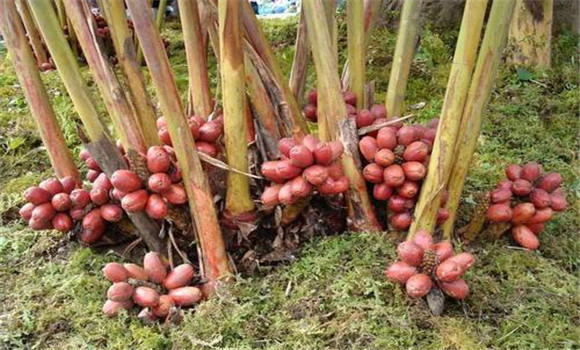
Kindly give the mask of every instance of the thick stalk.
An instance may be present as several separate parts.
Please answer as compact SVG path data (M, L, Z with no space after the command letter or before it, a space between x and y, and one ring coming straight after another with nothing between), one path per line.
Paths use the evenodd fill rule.
M38 127L42 141L46 148L53 168L57 177L72 176L79 186L82 182L79 173L65 140L49 100L46 90L39 73L36 61L26 41L24 29L16 11L13 0L0 0L0 30L3 34L6 46L11 55L14 66L32 115Z
M244 172L248 172L248 149L245 135L248 127L244 113L246 100L244 78L244 65L242 52L242 35L240 23L240 8L241 3L237 0L221 0L218 5L219 15L220 67L221 73L222 97L224 113L224 134L227 162L233 168ZM252 201L248 177L238 173L228 172L226 200L226 210L234 217L254 211L254 202Z
M419 19L422 0L407 0L403 3L396 45L389 80L386 98L386 107L390 116L400 116L403 111L403 105L407 84L408 77L416 45L419 29Z
M205 276L212 282L232 274L228 260L215 206L209 183L199 159L181 102L180 97L161 38L151 17L147 0L132 0L127 3L151 76L160 104L161 109L166 118L169 131L177 158L182 172L183 180L188 196L188 201L191 215L193 219L198 246L201 251L200 259Z
M349 89L357 96L357 108L360 109L364 108L365 98L365 43L364 20L364 3L359 0L347 0L347 22L348 44L349 76Z
M306 24L304 17L304 13L301 6L299 18L295 48L295 49L289 82L289 87L297 102L301 101L303 96L306 80L309 51L309 47Z
M440 121L434 142L426 178L423 183L420 195L416 207L412 224L409 231L409 239L421 228L431 233L436 225L437 212L440 206L442 195L446 187L453 162L454 150L469 86L476 57L487 4L487 0L467 0L464 11L460 30L446 91L445 98L440 117Z
M473 155L475 151L483 120L483 113L486 107L501 60L506 41L509 26L515 3L515 0L504 0L502 1L494 1L486 27L485 34L480 49L467 98L455 147L455 155L448 185L449 197L446 206L450 214L443 227L445 237L450 239L465 180Z
M311 45L313 58L315 65L319 87L318 92L318 106L323 105L328 114L322 117L328 120L329 133L333 138L341 141L345 147L341 160L345 174L349 180L349 190L346 197L348 206L348 223L350 228L356 230L378 230L380 227L368 195L365 182L361 172L360 156L358 152L358 139L354 122L348 118L346 107L342 97L336 62L333 58L331 38L326 23L318 20L318 16L323 10L322 0L311 0L303 2L308 29L308 35L310 43L316 43L316 45Z
M35 55L38 65L45 62L49 62L44 48L42 42L40 35L32 17L27 2L24 0L18 0L16 4L21 18L24 25L25 30Z
M132 150L138 153L146 153L149 146L145 142L141 127L133 112L125 95L124 90L119 83L116 76L108 62L107 58L101 51L100 47L97 42L96 29L96 24L92 19L91 11L86 0L67 0L65 3L65 9L68 17L78 37L78 41L93 75L118 134L121 141L126 150Z
M551 62L551 44L554 0L541 0L531 1L517 0L515 9L509 32L510 44L511 50L509 59L510 63L517 65L522 65L546 69L550 68Z
M213 107L211 99L212 99L208 74L206 52L204 47L197 1L185 0L179 0L179 7L184 38L189 76L189 91L191 95L194 113L205 118L212 112Z
M82 121L90 142L87 147L99 165L110 178L114 171L127 167L126 163L111 138L104 123L100 117L94 104L75 57L62 32L59 28L59 22L50 2L42 0L30 0L29 3L33 14L43 37L65 86L78 114ZM158 236L159 226L143 212L137 213L128 213L144 241L150 250L166 254L165 244Z
M160 0L159 2L157 14L155 23L158 31L161 33L165 20L165 15L166 9L168 2L168 0Z
M140 61L137 59L136 48L133 42L132 35L127 23L125 8L123 0L103 0L100 5L107 22L110 29L111 37L119 64L122 70L127 83L126 87L130 97L129 101L131 104L134 116L139 124L145 141L146 145L150 146L160 143L157 133L157 129L155 124L156 118L155 111L148 94L144 78L140 66Z

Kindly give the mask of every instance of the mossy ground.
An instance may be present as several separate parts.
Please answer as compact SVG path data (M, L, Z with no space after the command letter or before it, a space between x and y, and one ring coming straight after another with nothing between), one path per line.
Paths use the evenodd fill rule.
M477 262L467 276L473 294L463 302L448 301L443 317L431 316L423 303L409 300L399 286L385 280L381 272L394 257L396 241L388 235L354 234L318 238L304 245L295 263L261 270L256 276L239 279L238 283L193 310L186 310L183 324L175 327L146 326L127 314L112 320L103 317L100 310L108 284L101 276L100 270L105 263L119 258L113 255L99 255L53 232L33 232L15 219L13 207L21 201L20 191L50 174L50 167L9 60L0 61L0 225L0 304L0 349L187 349L400 349L571 349L580 346L578 280L580 244L578 238L579 221L577 200L580 189L577 161L579 116L578 63L578 37L562 34L554 38L553 69L547 72L502 68L488 108L478 150L471 167L462 204L462 212L470 212L474 193L491 188L500 177L506 164L534 160L541 162L546 169L563 173L571 208L551 222L541 237L541 249L535 252L526 252L513 247L507 237L495 242L479 241L467 248L476 254ZM412 68L407 95L408 104L426 101L426 107L416 112L419 122L437 116L441 106L456 34L426 28ZM386 29L377 29L369 51L368 78L376 81L377 100L384 98L395 40L394 34ZM72 126L77 117L56 72L43 74L59 119L64 123L67 142L78 153L79 142ZM282 69L288 74L291 65L296 24L293 19L265 23L267 33L276 50ZM170 52L179 87L184 92L188 83L181 39L170 23L168 33L173 42ZM312 71L307 81L310 87L315 79ZM217 75L214 68L210 73L214 83Z

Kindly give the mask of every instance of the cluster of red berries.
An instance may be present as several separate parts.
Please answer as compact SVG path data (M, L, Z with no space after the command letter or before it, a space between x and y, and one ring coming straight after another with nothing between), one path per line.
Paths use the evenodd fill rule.
M186 263L175 267L168 272L168 263L159 253L149 252L144 256L143 267L133 263L122 264L114 262L106 264L103 270L104 276L113 283L107 291L107 300L104 304L102 310L108 317L115 317L121 309L130 310L135 304L142 308L138 316L142 320L151 322L152 321L166 319L169 315L178 311L178 307L192 306L200 301L203 297L202 289L189 285L195 276L195 271L192 265Z
M456 299L464 299L469 293L469 288L466 282L460 277L475 263L475 258L470 253L462 253L455 255L452 244L448 241L434 243L432 237L426 231L422 230L416 233L411 240L400 243L397 248L397 253L400 260L395 262L388 267L385 272L386 277L395 282L405 284L407 294L413 298L420 298L428 294L435 285L449 296Z
M204 153L214 158L219 155L220 148L218 144L218 140L223 134L223 117L220 113L218 117L210 121L207 121L201 117L195 116L188 118L188 125L195 142L197 151ZM167 127L167 123L165 117L160 117L157 121L158 135L161 141L168 146L172 146L172 142Z
M542 167L538 163L529 162L522 166L513 163L507 167L505 172L507 178L501 181L497 187L489 193L491 205L486 212L486 218L492 222L498 223L503 222L512 224L512 236L517 243L526 249L535 250L540 246L537 236L543 229L545 225L552 217L554 212L564 211L568 205L565 194L560 187L563 178L557 173L543 173Z
M336 160L341 156L344 150L341 141L320 142L314 135L306 135L301 141L291 138L284 138L280 140L278 146L281 156L280 160L264 162L261 168L261 173L269 180L274 183L265 189L261 197L262 202L265 206L270 207L280 204L294 204L298 199L308 197L316 190L323 195L335 195L345 192L349 187L348 178L344 175L342 167Z

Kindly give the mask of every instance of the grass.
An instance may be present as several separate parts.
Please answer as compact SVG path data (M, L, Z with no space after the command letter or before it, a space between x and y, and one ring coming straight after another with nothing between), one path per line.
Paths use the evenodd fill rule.
M562 33L554 39L554 69L543 72L503 67L488 108L478 150L469 174L461 210L469 213L474 193L493 187L507 163L537 160L548 170L562 172L571 209L557 216L542 234L540 251L530 252L515 249L507 238L496 241L478 241L467 249L476 255L478 261L466 277L473 293L463 302L449 301L442 317L431 316L423 303L408 299L400 287L385 280L381 272L394 257L396 240L388 235L354 234L318 238L304 245L294 263L275 267L264 267L254 276L240 277L239 282L195 309L186 310L183 324L175 327L142 325L133 315L124 314L113 320L104 318L100 311L108 285L99 272L105 263L119 258L112 254L98 254L54 232L32 232L12 216L23 189L52 172L8 59L0 62L0 219L0 278L0 348L13 349L257 349L571 349L580 347L578 277L580 262L578 199L580 188L577 157L579 120L578 59L577 37ZM426 27L412 68L407 97L408 104L425 101L427 106L417 112L417 120L424 121L438 115L442 103L456 32L439 32ZM377 29L374 34L369 53L368 78L376 79L377 101L383 101L395 38L387 29ZM75 113L56 72L43 75L59 119L64 124L67 143L78 153L79 141L74 133ZM287 75L291 65L296 24L293 20L265 22L265 29L284 71ZM167 34L173 42L170 51L179 87L183 93L188 85L185 60L179 32L170 23ZM212 58L211 76L215 86L215 62ZM315 78L311 69L307 85L313 86ZM102 112L102 101L96 100Z

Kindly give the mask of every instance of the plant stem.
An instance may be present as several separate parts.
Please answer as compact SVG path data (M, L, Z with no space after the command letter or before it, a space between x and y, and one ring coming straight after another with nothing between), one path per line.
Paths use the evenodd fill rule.
M386 107L390 116L400 116L403 111L403 105L408 77L418 37L420 12L422 0L407 0L403 3L395 51L394 53L386 97Z
M329 135L334 139L340 140L344 146L344 151L341 160L345 174L349 181L349 190L346 196L348 208L348 219L349 227L354 230L378 230L380 227L368 195L365 181L361 172L360 156L358 152L358 139L354 122L348 118L346 106L342 97L339 78L337 72L337 64L334 58L330 34L326 22L318 20L318 16L323 10L322 0L311 0L303 2L308 30L309 41L317 45L311 45L313 59L317 73L318 85L318 106L323 106L327 114L322 117L327 120Z
M190 211L193 221L198 246L201 251L200 258L205 277L212 281L231 275L231 270L229 264L213 198L209 184L196 150L194 141L190 131L177 88L161 38L155 27L150 11L147 0L130 0L127 4L146 60L162 111L166 118L168 128L182 173L184 184L187 192Z
M240 23L240 2L236 0L223 0L219 2L220 62L222 86L222 94L224 114L224 139L228 164L237 170L248 172L248 149L245 135L248 127L244 113L246 100L244 78L244 65L242 52L242 35ZM251 198L249 180L245 175L232 172L228 172L226 200L226 210L234 217L254 211L254 203Z
M45 62L49 62L44 48L42 42L40 35L32 17L27 2L24 0L18 0L16 4L19 13L27 33L30 44L34 52L38 65Z
M442 195L446 187L453 163L454 150L461 121L477 53L487 4L487 0L467 0L463 14L463 18L457 42L452 66L448 81L444 102L440 116L440 120L430 159L426 178L423 183L419 198L415 209L414 218L409 231L409 239L419 230L423 229L432 232L435 227L437 215L441 202Z
M458 207L465 180L473 155L475 151L483 120L483 113L487 104L501 60L502 52L505 46L507 35L515 4L515 0L505 0L501 1L494 1L486 27L485 34L480 49L467 98L455 147L455 152L453 164L448 184L449 196L446 206L450 214L443 227L444 235L447 239L451 237Z
M157 133L157 129L155 124L156 118L155 111L148 94L141 68L140 62L137 58L136 48L130 31L127 22L124 4L123 0L103 0L100 5L109 26L112 40L120 67L127 82L126 86L130 97L129 102L130 102L135 116L141 128L146 145L150 146L155 145L160 143Z
M198 10L197 1L185 0L179 0L179 7L184 38L187 60L189 76L189 84L194 113L205 118L212 112L213 108L207 66L206 54L201 31L200 19Z
M365 43L364 18L364 3L359 0L347 0L347 22L348 44L349 76L349 81L348 85L350 90L353 91L357 98L357 109L364 109L365 97Z
M299 17L296 41L295 42L295 49L289 82L289 87L297 102L301 101L303 96L306 80L309 51L309 47L306 24L304 17L304 12L301 6Z
M39 73L36 61L27 43L24 29L16 11L13 0L0 0L0 30L3 34L7 48L11 55L15 70L28 103L30 111L36 122L42 140L47 150L53 168L57 177L72 176L78 185L82 183L79 173L72 156L68 148L54 112L50 103L48 95Z
M165 19L165 14L168 1L169 0L160 0L159 2L157 14L156 19L156 26L159 33L160 35L164 25Z

